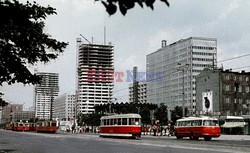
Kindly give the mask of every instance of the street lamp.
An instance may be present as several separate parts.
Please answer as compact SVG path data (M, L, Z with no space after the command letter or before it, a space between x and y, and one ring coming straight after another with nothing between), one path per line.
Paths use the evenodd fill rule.
M42 104L43 108L43 119L45 119L45 103Z
M139 115L140 112L140 107L136 107Z
M185 77L185 69L188 69L189 65L190 64L181 65L181 63L178 63L179 68L178 66L177 70L180 71L182 71L183 75L183 79L182 82L183 80L182 85L182 96L183 100L182 98L183 102L182 105L183 113L183 117L185 117L185 100L184 96L185 92L185 87L184 89L185 85L185 81L184 83L185 79L184 81Z

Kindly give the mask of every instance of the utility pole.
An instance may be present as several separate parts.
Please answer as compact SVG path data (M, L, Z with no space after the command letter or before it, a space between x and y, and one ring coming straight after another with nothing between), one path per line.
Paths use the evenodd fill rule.
M182 85L182 97L183 103L182 103L183 117L185 117L185 69L188 69L189 65L190 64L181 65L181 63L178 63L179 66L177 70L180 71L182 71L183 76Z
M52 120L53 116L52 117L53 109L53 102L54 98L53 95L53 87L51 87L50 92L51 103L50 104L50 120Z

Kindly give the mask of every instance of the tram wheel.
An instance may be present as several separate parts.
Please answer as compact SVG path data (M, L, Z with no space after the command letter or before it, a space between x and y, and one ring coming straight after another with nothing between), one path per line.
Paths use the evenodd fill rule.
M182 137L180 136L176 136L177 139L182 139Z
M133 137L138 140L142 139L141 138L141 136L139 135L134 135Z
M191 133L189 138L191 139L189 140L194 140L195 138L193 133Z
M206 136L204 137L205 141L210 141L212 138L210 136Z

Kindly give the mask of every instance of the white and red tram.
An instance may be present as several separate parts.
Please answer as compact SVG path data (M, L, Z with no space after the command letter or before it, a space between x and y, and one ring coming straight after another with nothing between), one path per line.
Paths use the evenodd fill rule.
M177 138L178 139L185 137L190 137L188 138L197 140L200 138L198 137L202 137L207 141L208 141L212 139L212 137L219 137L221 133L220 132L220 128L218 122L219 121L215 118L205 116L203 117L190 117L184 118L177 120L175 128L175 135Z
M120 114L122 115L117 115L105 116L101 117L101 122L99 136L102 137L125 137L140 138L141 136L141 116L138 114Z

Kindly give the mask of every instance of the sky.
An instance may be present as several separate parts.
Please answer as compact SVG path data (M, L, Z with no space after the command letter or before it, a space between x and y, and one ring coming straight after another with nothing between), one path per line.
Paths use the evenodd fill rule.
M170 8L163 3L157 0L153 11L148 7L141 8L137 5L124 16L118 11L115 15L109 16L101 2L95 2L95 0L37 0L36 2L43 6L51 6L56 8L57 15L53 15L48 17L45 22L46 24L45 31L60 41L70 42L64 53L60 55L57 59L45 64L38 63L36 66L28 66L32 72L35 67L41 72L52 72L59 73L59 86L60 90L59 95L76 90L76 38L81 38L80 33L91 42L92 38L94 43L104 44L104 27L106 27L106 40L114 45L114 63L116 72L126 72L126 70L132 70L133 66L138 66L139 71L146 71L146 55L155 51L161 47L161 41L166 39L168 44L193 36L217 38L218 61L250 53L250 17L250 1L244 0L182 0L169 0ZM17 84L9 86L5 84L0 87L0 91L5 94L3 98L13 103L25 104L25 108L33 105L33 85L27 85ZM128 82L115 82L114 89L114 97L123 102L128 101ZM222 64L224 68L236 68L250 65L250 56L242 58L218 64L219 67ZM250 71L250 66L243 70ZM25 3L28 0L20 0ZM242 69L235 69L236 72Z

